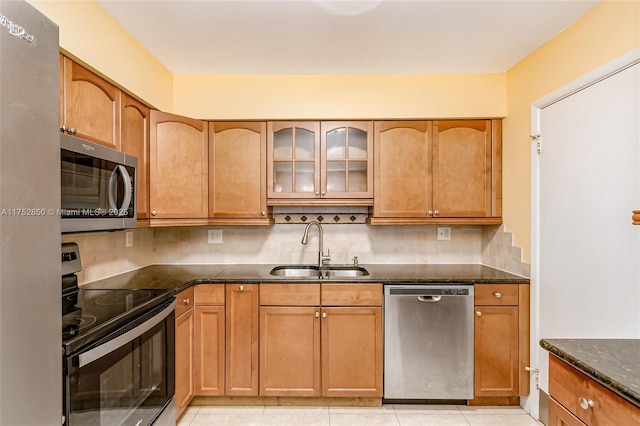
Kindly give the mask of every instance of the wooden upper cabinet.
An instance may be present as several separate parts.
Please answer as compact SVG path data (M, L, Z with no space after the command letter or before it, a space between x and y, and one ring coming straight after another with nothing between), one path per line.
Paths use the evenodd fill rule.
M374 174L375 191L372 224L415 223L462 223L501 224L502 204L501 179L501 120L458 120L387 122L376 122L374 132L375 169Z
M268 152L267 191L268 203L275 205L340 204L357 205L372 205L373 183L372 167L373 161L372 122L268 122Z
M373 176L371 172L373 161L373 145L372 141L373 127L373 122L321 122L321 197L326 198L373 198Z
M215 219L262 219L266 225L270 223L267 217L266 176L266 145L266 122L211 122L209 126L209 217Z
M374 185L375 189L374 204L374 217L381 218L415 218L428 217L428 212L432 210L432 198L431 194L432 178L431 153L431 135L432 123L427 121L391 121L375 123L374 149L375 153Z
M138 219L149 219L149 138L150 112L149 108L140 102L128 95L123 93L121 105L121 148L122 152L136 156L138 160L137 177L137 215Z
M491 217L492 163L492 157L491 120L460 120L458 121L436 121L433 125L433 200L434 216L441 217Z
M150 140L150 203L151 219L207 219L208 213L208 122L152 110L151 115Z
M314 199L320 197L320 129L319 122L268 122L268 164L267 195L269 199Z
M70 134L114 149L120 150L120 113L121 91L115 86L66 57L61 56L61 129L64 125Z

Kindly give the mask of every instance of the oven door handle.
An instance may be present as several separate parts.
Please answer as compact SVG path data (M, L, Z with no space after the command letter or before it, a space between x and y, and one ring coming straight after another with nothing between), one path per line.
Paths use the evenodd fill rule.
M159 313L133 329L115 338L84 353L78 355L80 368L98 359L136 339L163 321L174 312L177 303L175 299L170 305Z

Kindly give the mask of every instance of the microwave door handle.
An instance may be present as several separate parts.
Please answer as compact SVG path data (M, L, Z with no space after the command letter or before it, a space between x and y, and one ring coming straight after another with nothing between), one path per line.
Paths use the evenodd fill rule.
M132 184L131 178L123 165L118 165L113 171L109 180L109 203L111 211L117 211L117 215L121 216L125 214L125 210L123 210L129 206L131 200ZM124 190L124 198L121 206L118 207L116 203L117 191L117 172L122 175L125 187Z

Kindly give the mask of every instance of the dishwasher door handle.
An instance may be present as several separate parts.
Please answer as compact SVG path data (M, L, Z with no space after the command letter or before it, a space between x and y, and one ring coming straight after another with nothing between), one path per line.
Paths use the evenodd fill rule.
M428 302L432 303L439 302L442 298L442 296L432 296L426 295L428 296L418 296L418 300L421 302Z

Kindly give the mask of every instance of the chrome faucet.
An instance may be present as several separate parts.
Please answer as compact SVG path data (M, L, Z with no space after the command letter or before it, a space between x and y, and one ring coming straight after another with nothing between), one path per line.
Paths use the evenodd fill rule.
M322 267L325 263L330 261L330 251L328 248L326 256L324 253L323 248L323 230L320 223L317 221L311 221L305 228L301 243L306 245L308 240L308 235L309 229L312 225L316 225L319 231L319 244L318 263L318 267Z

